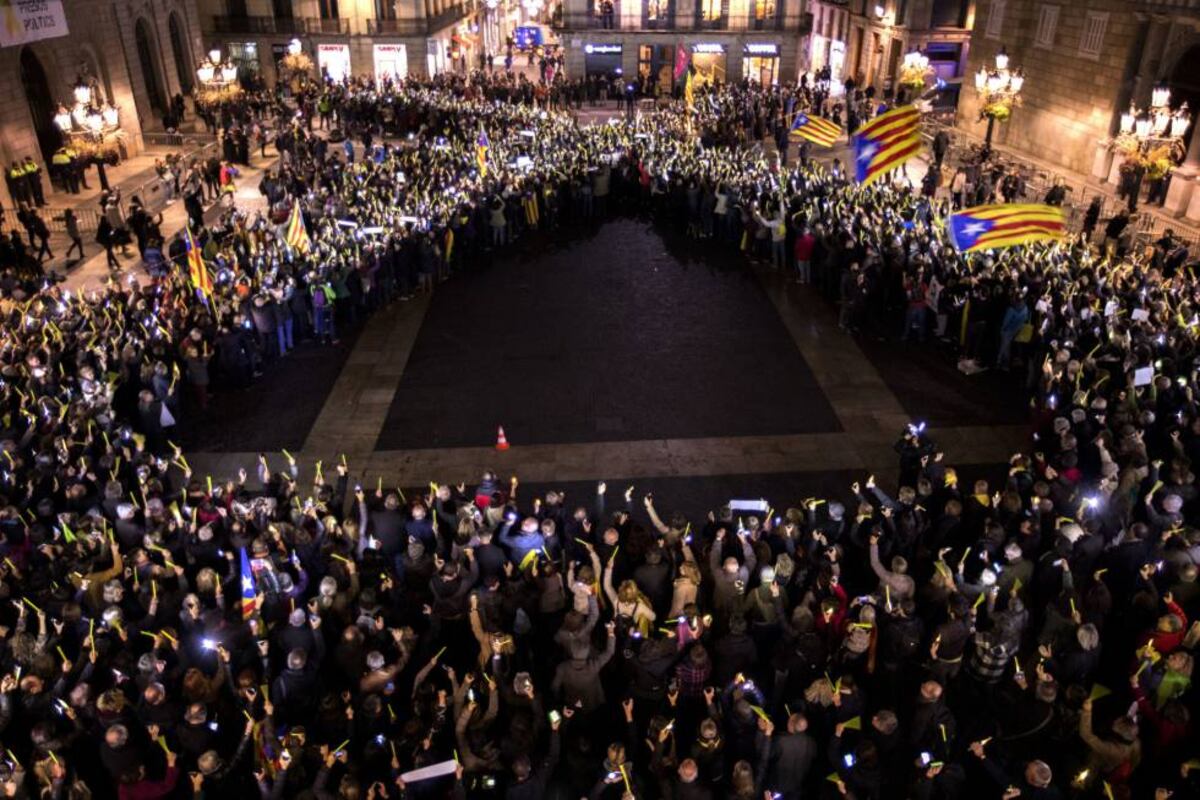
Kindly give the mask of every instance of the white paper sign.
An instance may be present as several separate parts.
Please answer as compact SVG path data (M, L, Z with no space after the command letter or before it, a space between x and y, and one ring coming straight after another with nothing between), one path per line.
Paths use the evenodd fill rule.
M66 19L61 0L0 0L0 47L6 47L65 36L69 33Z
M1149 385L1153 382L1153 367L1144 367L1135 370L1134 377L1134 386L1137 387Z
M1131 319L1134 321L1145 321L1149 319L1149 315L1148 310L1140 308L1132 310Z
M400 776L405 783L408 784L450 775L455 773L457 768L457 763L453 760L448 760L432 765L424 767L404 773Z
M1118 309L1118 303L1114 300L1108 300L1105 306L1104 313L1105 317L1110 317L1115 315Z

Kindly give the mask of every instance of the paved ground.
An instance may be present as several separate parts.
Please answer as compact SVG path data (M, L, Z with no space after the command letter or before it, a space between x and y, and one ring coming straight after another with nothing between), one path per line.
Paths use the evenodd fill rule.
M492 442L499 423L516 442L535 444L828 432L839 430L833 411L757 279L732 252L701 260L694 251L680 259L646 223L619 219L583 241L506 259L478 275L446 284L436 292L394 398L376 449L475 446Z
M723 251L623 218L592 231L539 237L422 297L376 314L332 348L306 343L245 390L221 394L183 437L190 461L202 474L231 475L265 451L280 469L282 449L329 464L346 454L354 480L416 489L430 481L475 483L484 467L521 475L527 496L553 486L590 501L597 480L608 480L617 500L629 482L656 494L662 510L680 509L696 516L732 496L767 497L780 506L806 496L845 495L849 482L875 472L884 486L893 484L897 465L892 446L907 423L919 418L964 477L1003 480L1003 461L1027 441L1022 400L1002 376L958 374L947 347L851 338L837 330L835 309L814 291ZM499 454L492 447L497 423L505 426L513 449ZM253 175L242 181L238 205L254 202Z
M873 472L891 486L897 466L892 446L909 420L926 419L948 462L964 468L964 475L1002 479L1004 460L1027 440L1019 402L998 401L987 376L963 377L934 343L923 346L857 341L837 330L833 307L814 292L766 271L731 266L720 253L700 260L686 247L664 247L659 234L634 221L616 221L578 244L506 260L438 287L432 298L397 304L367 321L350 352L312 347L288 358L245 393L219 399L209 419L218 424L243 416L227 433L196 436L189 458L200 472L228 476L266 450L278 469L283 448L329 464L345 453L356 482L412 488L438 482L474 482L485 467L520 475L531 492L562 485L575 497L590 496L597 480L637 485L663 498L663 507L696 513L729 496L766 496L778 505L806 496L843 495L849 482ZM503 420L513 448L500 454L492 448L494 419ZM617 431L597 424L609 409L626 427ZM494 410L529 403L524 417ZM595 380L610 370L627 382Z

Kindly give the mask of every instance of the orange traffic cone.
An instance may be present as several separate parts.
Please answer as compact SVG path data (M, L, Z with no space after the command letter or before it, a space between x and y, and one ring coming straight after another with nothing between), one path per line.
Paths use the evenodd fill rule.
M499 451L504 451L509 449L509 444L506 438L504 430L502 426L498 426L498 433L495 448Z

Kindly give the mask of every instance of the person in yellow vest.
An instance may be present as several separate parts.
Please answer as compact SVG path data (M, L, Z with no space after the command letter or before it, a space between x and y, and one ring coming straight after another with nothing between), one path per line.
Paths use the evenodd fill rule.
M30 199L22 165L17 161L13 161L11 167L4 173L8 191L15 207L28 202Z
M46 205L43 187L41 177L41 169L35 161L30 156L26 156L22 167L24 175L29 191L34 203L39 207Z
M72 157L68 148L64 146L58 149L51 158L51 170L52 178L56 179L64 190L72 194L79 194L79 184Z

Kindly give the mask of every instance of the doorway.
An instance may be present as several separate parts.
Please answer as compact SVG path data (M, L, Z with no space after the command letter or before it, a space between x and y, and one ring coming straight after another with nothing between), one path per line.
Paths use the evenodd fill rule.
M20 75L30 112L35 133L43 161L48 164L61 143L61 134L54 124L53 119L56 111L47 75L39 59L30 48L26 47L22 50L20 58Z
M135 39L138 56L143 75L144 85L151 108L161 113L167 109L164 100L157 65L154 57L147 22L143 19L139 19L135 26Z
M190 94L193 87L192 73L190 65L189 54L178 18L175 13L171 13L169 20L169 33L179 85L183 94Z

